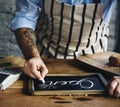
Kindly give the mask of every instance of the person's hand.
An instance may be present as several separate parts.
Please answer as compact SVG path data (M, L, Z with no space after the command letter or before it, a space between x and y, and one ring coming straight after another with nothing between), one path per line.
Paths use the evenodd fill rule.
M109 94L116 97L120 97L120 76L114 76L110 81L108 84L108 88Z
M34 57L30 59L25 62L23 69L24 73L29 76L33 78L35 78L39 80L43 80L41 79L43 78L47 75L48 71L47 67L46 66L40 57Z

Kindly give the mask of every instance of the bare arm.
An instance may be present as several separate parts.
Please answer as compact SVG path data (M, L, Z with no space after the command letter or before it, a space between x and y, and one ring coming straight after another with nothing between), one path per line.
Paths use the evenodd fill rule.
M17 41L26 59L26 61L24 65L24 73L33 78L36 78L40 80L45 77L45 76L48 72L48 71L44 63L40 57L36 44L36 38L35 34L33 30L29 28L21 28L14 31L14 32L16 36Z
M29 59L36 56L37 57L39 57L39 53L37 49L36 42L36 38L35 34L33 30L29 28L22 28L15 30L15 33L17 41L26 59Z

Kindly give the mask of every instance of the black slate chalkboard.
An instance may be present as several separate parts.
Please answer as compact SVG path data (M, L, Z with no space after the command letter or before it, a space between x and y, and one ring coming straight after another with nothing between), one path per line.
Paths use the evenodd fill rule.
M63 75L56 74L52 75L54 74L45 77L45 81L46 81L44 85L41 81L34 79L30 79L29 84L29 90L32 95L71 95L88 94L104 94L102 93L106 90L105 89L107 83L103 76L102 75L97 73L98 74L86 74L82 75L74 74L61 74Z

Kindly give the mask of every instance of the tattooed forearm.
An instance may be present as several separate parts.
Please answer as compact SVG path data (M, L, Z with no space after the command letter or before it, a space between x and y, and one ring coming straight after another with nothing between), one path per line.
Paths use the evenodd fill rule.
M30 59L28 58L39 56L39 54L36 44L36 38L35 33L32 29L28 28L22 28L15 30L15 33L17 41L26 59Z
M27 42L32 46L36 46L36 38L35 34L33 30L29 28L26 28L25 32L24 30L24 34L26 37L26 42Z

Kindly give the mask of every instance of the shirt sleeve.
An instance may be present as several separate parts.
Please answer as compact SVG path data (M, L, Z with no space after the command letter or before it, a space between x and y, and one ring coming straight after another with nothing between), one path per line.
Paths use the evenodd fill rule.
M19 28L25 27L29 28L33 28L31 29L35 30L36 22L39 15L41 8L40 9L41 5L41 4L40 0L16 0L16 10L13 18L11 22L11 26L10 27L12 31L13 29L13 31Z
M117 2L117 0L102 0L103 4L104 4L103 17L104 21L103 19L104 23L109 24L112 14Z

